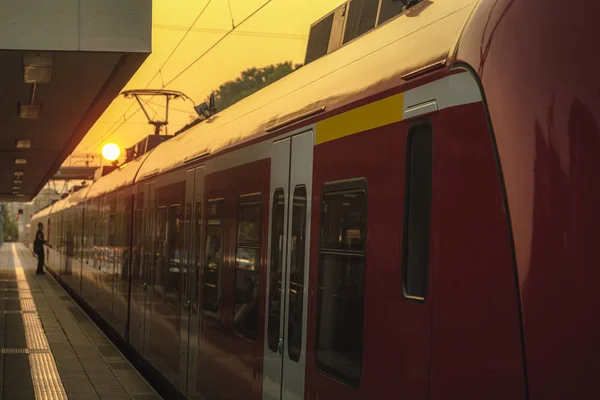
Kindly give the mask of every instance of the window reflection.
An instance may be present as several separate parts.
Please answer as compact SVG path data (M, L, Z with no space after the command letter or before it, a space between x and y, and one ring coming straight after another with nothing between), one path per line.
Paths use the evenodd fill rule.
M224 202L221 198L216 200L210 200L208 206L208 215L205 252L206 256L206 261L204 267L204 282L203 305L204 314L213 317L218 318L219 314L220 292L220 282L221 266L223 259L223 223L222 216Z
M290 266L289 310L288 327L288 352L291 360L298 362L300 358L302 342L303 308L304 297L305 251L306 217L307 197L306 188L303 186L297 186L294 191L292 217L291 259Z
M321 243L322 248L353 251L364 251L364 234L365 202L364 193L350 192L333 195L326 195L323 204L323 221Z
M233 325L235 332L254 341L258 335L258 295L260 271L260 253L261 209L262 205L260 196L252 196L250 197L242 197L238 205L238 214L237 237L235 272L235 286L234 315Z
M191 301L194 312L198 309L199 291L199 278L201 259L201 244L202 222L202 203L197 200L195 208L195 222L193 228L193 237L191 261L191 270L192 296Z
M190 282L193 282L191 275L191 245L190 247L192 231L191 233L192 223L192 202L187 202L185 207L184 224L184 241L182 251L182 263L183 269L182 274L183 282L182 289L185 294L185 300L191 300L192 293L191 291Z
M279 188L274 192L272 206L271 246L270 260L269 293L268 337L268 346L271 351L276 352L278 348L278 344L280 336L281 296L281 286L283 258L284 251L283 246L285 199L283 189Z
M154 248L156 252L156 268L153 269L154 273L153 285L154 291L164 296L165 295L164 270L165 272L167 262L166 257L166 243L167 211L167 207L159 207L157 211L156 226L155 244Z
M339 191L335 192L325 193L322 204L321 246L319 260L317 298L317 326L316 359L319 370L353 387L357 387L360 381L362 365L365 261L366 193L362 190ZM337 185L332 185L330 190L335 189ZM356 182L360 188L362 182Z

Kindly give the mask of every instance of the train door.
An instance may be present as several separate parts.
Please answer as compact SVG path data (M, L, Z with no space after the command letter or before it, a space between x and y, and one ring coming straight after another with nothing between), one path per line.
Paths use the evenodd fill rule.
M271 155L271 203L267 276L267 290L265 338L263 373L263 393L262 398L272 400L287 399L304 400L305 374L309 254L309 228L311 209L313 154L313 131L308 131L274 143Z
M65 258L64 253L64 217L65 211L59 213L58 222L59 226L58 231L59 232L57 244L58 244L57 249L58 250L57 259L58 263L52 266L56 273L59 275L61 274L61 267Z
M184 223L184 240L182 286L182 298L180 342L179 391L192 400L201 398L196 388L196 378L199 336L199 289L202 254L201 247L205 168L203 166L187 171L186 176L186 197Z
M50 216L47 220L47 238L48 242L50 245L54 245L54 239L52 236L51 237L53 228L51 223L52 219ZM47 265L51 265L50 260L51 254L53 254L50 250L49 246L43 246L45 253L46 251L45 258L45 264ZM36 226L31 230L37 230L37 226ZM34 240L35 238L35 233L33 236Z
M144 186L144 208L145 212L144 241L144 257L142 261L143 291L143 319L144 323L143 336L143 348L145 353L149 344L151 304L150 300L152 296L148 292L148 286L151 286L153 282L152 277L152 273L157 260L154 235L156 230L155 225L156 210L155 203L155 182L150 182Z

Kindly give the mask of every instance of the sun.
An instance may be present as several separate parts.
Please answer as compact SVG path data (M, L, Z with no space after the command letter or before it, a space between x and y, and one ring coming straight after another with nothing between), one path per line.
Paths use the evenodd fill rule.
M121 151L120 150L119 146L113 143L109 143L109 144L104 145L102 149L102 155L105 159L109 161L113 161L117 159L119 156Z

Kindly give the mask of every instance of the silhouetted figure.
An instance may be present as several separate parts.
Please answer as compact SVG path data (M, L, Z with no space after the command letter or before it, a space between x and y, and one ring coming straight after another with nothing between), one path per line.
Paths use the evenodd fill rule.
M34 244L34 251L38 258L38 265L37 269L36 274L44 274L44 270L43 270L45 258L44 255L44 249L43 245L47 242L44 240L43 225L40 221L38 224L38 228L35 239Z

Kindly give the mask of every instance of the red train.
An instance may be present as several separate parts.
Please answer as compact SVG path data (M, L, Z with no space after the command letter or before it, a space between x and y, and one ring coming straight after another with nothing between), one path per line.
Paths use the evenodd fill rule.
M600 101L599 2L566 3L561 0L425 0L370 32L169 141L34 216L31 226L44 221L51 245L47 266L148 362L188 398L227 399L600 399L600 318L599 203Z

